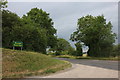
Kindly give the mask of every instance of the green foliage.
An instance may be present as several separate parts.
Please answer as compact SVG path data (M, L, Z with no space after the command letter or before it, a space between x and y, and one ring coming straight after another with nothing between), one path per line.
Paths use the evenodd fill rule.
M2 35L3 41L2 39L3 44L2 44L4 48L12 48L12 42L15 41L22 41L23 43L23 49L26 50L35 51L39 52L46 53L46 49L47 47L51 47L51 48L55 46L56 46L57 41L57 37L55 36L56 30L53 26L53 24L52 19L48 16L50 15L41 9L34 8L32 9L25 15L21 18L16 14L11 12L12 11L4 10L2 12L2 24L3 28L2 31L3 37Z
M12 39L11 32L12 31L14 26L20 26L21 24L20 25L21 22L20 17L19 19L19 15L18 17L15 13L13 13L7 10L3 10L2 13L2 46L7 48L11 48L12 44L11 46Z
M12 12L7 10L3 10L2 13L2 28L7 27L11 29L12 29L12 27L19 25L20 26L21 25L21 21L19 16L17 14L13 13Z
M72 48L69 42L66 40L62 38L58 38L57 42L57 46L54 48L52 49L56 51L56 55L67 54L68 54L71 48Z
M56 53L54 52L49 52L48 55L52 56L56 56Z
M110 54L110 56L115 57L120 56L120 44L116 45L113 45L113 48Z
M38 27L46 29L47 33L46 31L47 39L47 46L50 47L54 47L56 45L57 41L57 37L55 36L56 32L56 30L53 26L53 24L52 20L49 16L49 13L47 13L41 9L35 8L31 9L27 14L28 15L25 15L24 14L23 19L26 18L24 19L28 19L34 23L35 27Z
M68 53L68 51L63 51L62 50L61 55L67 55Z
M20 27L14 27L12 32L11 33L12 37L12 41L22 41L23 43L24 48L25 50L34 51L45 53L46 53L47 42L46 35L44 34L47 32L43 29L37 28L27 25L26 26Z
M5 0L1 0L0 3L0 10L2 8L6 8L7 7L7 3L9 3Z
M120 56L120 44L118 44L118 56Z
M82 54L82 45L79 43L77 43L75 44L76 48L75 56L82 56L83 52Z
M68 55L74 55L75 53L75 49L72 47L71 46L68 50Z
M101 16L93 17L95 16L88 15L87 16L79 18L78 21L77 26L78 24L77 31L74 32L71 36L71 40L73 41L77 41L81 43L82 41L86 46L90 46L89 47L88 55L91 56L99 57L102 56L100 57L105 56L110 56L110 51L111 53L112 46L115 41L115 35L116 34L112 33L111 28L112 30L112 26L111 22L106 23L106 18L105 20L103 15Z
M62 38L58 38L57 47L58 52L59 51L63 51L68 50L70 46L69 42Z

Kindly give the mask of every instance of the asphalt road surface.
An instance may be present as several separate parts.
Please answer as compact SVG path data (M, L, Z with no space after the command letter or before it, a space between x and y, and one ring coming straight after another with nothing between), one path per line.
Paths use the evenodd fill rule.
M94 60L80 59L76 59L62 58L57 58L55 59L65 60L70 62L74 64L79 64L91 66L105 68L107 69L118 70L118 61L114 61L102 60Z
M76 59L60 58L55 58L57 59L64 60L68 61L72 63L72 68L59 72L46 76L34 76L31 78L118 78L118 61L113 61L97 60L90 60Z

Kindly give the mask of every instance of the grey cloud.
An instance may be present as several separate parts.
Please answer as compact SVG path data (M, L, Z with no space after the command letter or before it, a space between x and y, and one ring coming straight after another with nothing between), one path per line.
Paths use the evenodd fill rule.
M50 15L50 16L53 20L55 24L54 25L57 30L58 30L58 35L57 33L58 37L66 38L64 39L68 40L72 45L74 44L70 41L69 40L70 34L71 34L76 30L77 26L77 22L78 18L83 17L81 16L86 16L88 14L92 14L90 15L97 16L103 14L104 14L104 15L107 20L107 21L111 21L113 25L113 31L117 33L118 33L118 24L117 26L118 22L118 16L117 16L118 14L117 9L118 11L117 3L115 2L16 2L12 2L8 4L8 9L11 11L16 13L20 16L22 16L22 15L27 13L30 9L36 7L41 8L45 11L51 14Z

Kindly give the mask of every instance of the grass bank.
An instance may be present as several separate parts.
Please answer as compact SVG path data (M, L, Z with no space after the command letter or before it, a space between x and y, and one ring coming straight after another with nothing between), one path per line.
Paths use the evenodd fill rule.
M40 53L32 52L24 51L14 50L6 49L2 49L2 77L5 78L22 78L28 76L40 75L44 75L52 73L55 73L57 71L62 70L71 66L72 65L68 62L55 59L52 58L48 56L44 55Z
M77 59L84 59L97 60L116 60L114 61L120 60L120 57L90 57L86 56L88 57L78 56L65 55L58 55L60 56L55 56L53 57L64 58Z

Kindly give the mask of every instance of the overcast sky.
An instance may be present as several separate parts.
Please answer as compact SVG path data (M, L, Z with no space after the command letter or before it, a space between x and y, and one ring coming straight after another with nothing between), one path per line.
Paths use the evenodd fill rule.
M59 38L63 38L67 40L73 45L73 44L69 39L71 34L76 30L77 26L77 22L78 18L83 17L81 16L85 16L89 14L90 15L96 16L101 15L103 14L105 17L107 21L111 21L113 25L113 33L114 31L117 35L118 33L118 3L116 2L10 2L8 3L8 7L7 9L13 12L18 14L21 18L22 16L22 15L27 13L32 8L36 8L34 7L40 8L49 13L50 13L50 17L53 19L54 25L54 26L57 30L57 34Z

